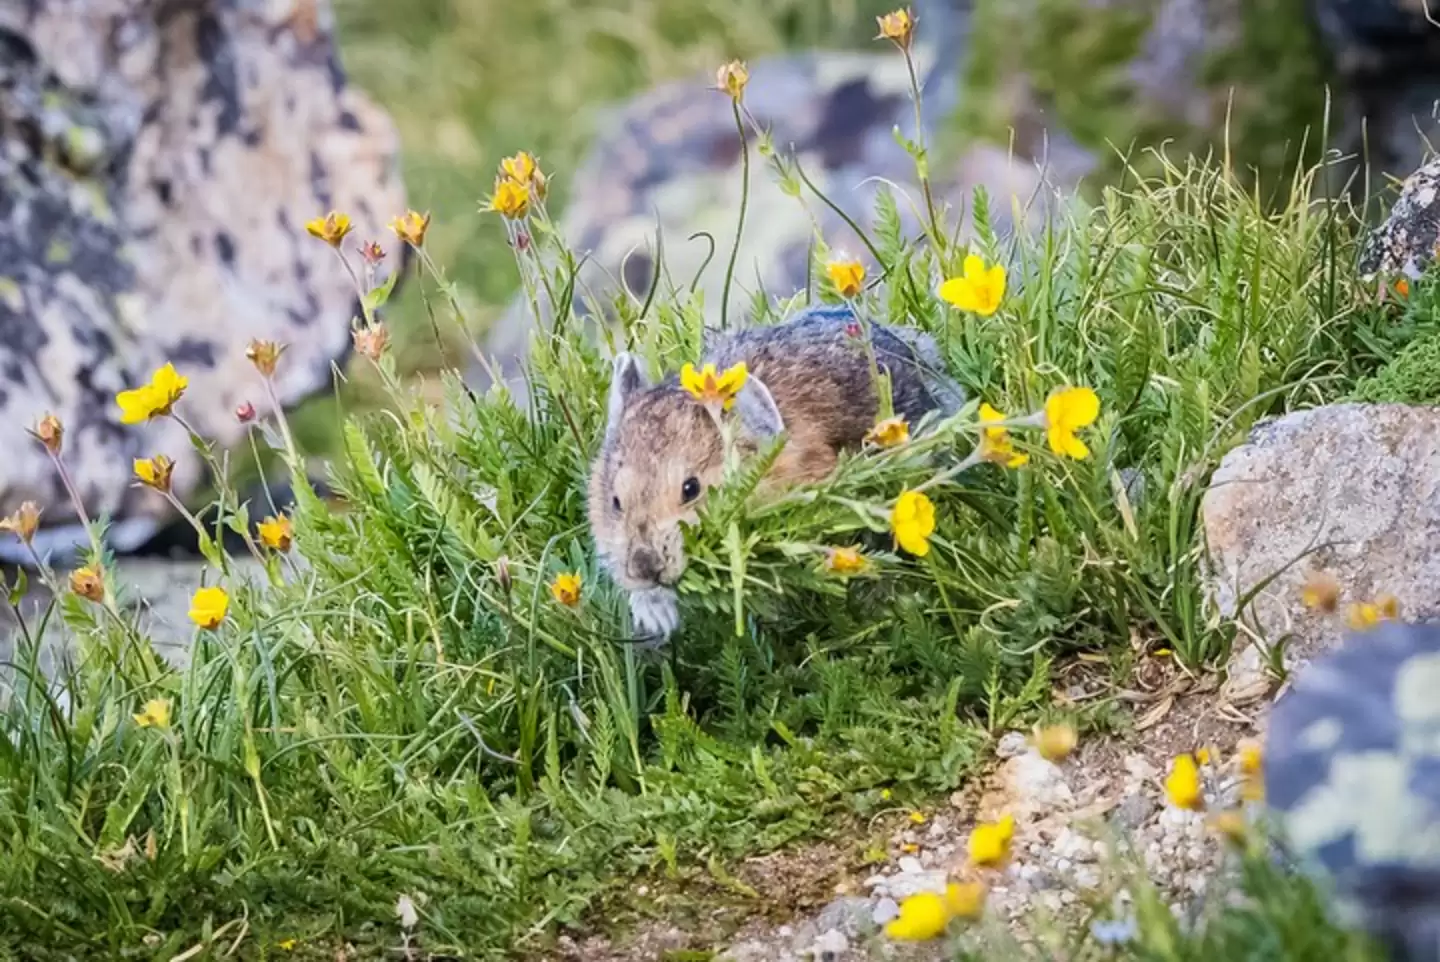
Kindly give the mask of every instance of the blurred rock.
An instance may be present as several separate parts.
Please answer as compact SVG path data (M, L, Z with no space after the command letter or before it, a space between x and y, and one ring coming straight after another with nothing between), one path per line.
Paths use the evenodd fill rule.
M598 125L602 135L574 177L571 198L561 222L563 237L585 261L578 279L575 308L582 315L604 311L623 285L638 305L645 300L654 277L658 228L663 248L662 291L687 287L696 276L708 323L719 324L726 266L742 197L742 153L731 104L710 73L663 85L634 99ZM761 59L751 63L743 106L759 127L770 132L775 151L788 162L793 155L814 186L873 237L875 198L885 181L895 185L904 229L913 236L919 227L914 212L925 208L912 159L895 140L894 130L915 136L915 117L905 62L889 43L877 43L873 53L815 52ZM873 278L875 266L861 240L839 215L800 183L798 196L783 189L771 159L761 155L752 126L747 123L750 157L749 199L728 312L732 324L749 316L755 293L785 298L805 289L816 227L831 250L864 260ZM1015 157L1004 147L976 142L933 173L939 202L951 206L950 225L964 211L968 230L972 188L988 188L992 223L1001 235L1011 230L1013 205L1029 210L1031 226L1095 164L1092 156L1059 130L1050 129L1036 106L1018 124ZM924 94L922 122L934 156L934 138L957 104L959 68L969 42L971 0L923 0L912 5L917 14L916 55ZM497 322L485 345L507 376L514 374L534 324L528 303L520 296ZM485 384L485 372L475 369L472 382Z
M1338 404L1297 412L1256 427L1247 443L1228 453L1214 474L1202 504L1203 522L1210 555L1213 597L1222 613L1233 615L1241 598L1266 579L1277 574L1242 615L1271 644L1289 636L1285 659L1290 665L1338 642L1347 604L1393 594L1406 620L1440 615L1440 438L1440 409L1387 405ZM1303 608L1300 588L1311 572L1332 574L1343 588L1340 611L1329 616Z
M1359 271L1367 278L1380 274L1396 277L1419 278L1435 258L1440 239L1440 157L1421 167L1406 179L1399 196L1384 223L1368 238L1359 262Z
M1426 0L1310 0L1314 16L1330 53L1333 68L1341 80L1342 93L1352 102L1342 105L1345 124L1338 146L1346 152L1364 152L1375 171L1401 177L1417 168L1427 156L1427 139L1434 144L1440 131L1435 115L1436 102L1440 97L1440 26L1431 21L1438 11L1432 2L1428 16Z
M202 481L202 466L182 429L171 420L121 427L113 395L145 381L166 360L191 380L180 410L199 432L228 446L244 437L233 411L245 400L265 409L261 382L243 353L250 338L269 338L290 344L276 378L281 403L295 402L328 385L331 363L347 354L355 291L333 251L304 232L304 222L333 208L350 213L355 225L346 250L372 237L386 244L390 270L400 263L399 247L381 230L406 201L396 166L397 138L388 118L346 82L334 52L330 6L325 0L200 0L179 4L124 0L82 4L35 0L0 5L0 447L11 453L0 479L0 513L29 498L45 506L43 548L62 550L80 540L73 512L52 467L25 430L50 411L66 425L65 457L91 516L114 519L113 544L122 551L144 542L167 513L163 499L131 487L131 459L163 452L175 460L174 484L183 495Z

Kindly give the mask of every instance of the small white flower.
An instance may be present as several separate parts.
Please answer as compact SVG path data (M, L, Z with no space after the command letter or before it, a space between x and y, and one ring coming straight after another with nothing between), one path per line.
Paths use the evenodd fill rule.
M1092 923L1090 929L1092 937L1098 942L1105 945L1117 945L1127 943L1136 936L1136 922L1132 916L1121 920L1098 920Z

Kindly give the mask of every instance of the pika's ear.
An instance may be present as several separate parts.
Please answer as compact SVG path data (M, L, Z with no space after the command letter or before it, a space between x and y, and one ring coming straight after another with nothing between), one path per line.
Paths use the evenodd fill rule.
M635 357L628 352L621 352L614 359L608 399L606 434L608 440L618 427L628 401L636 394L648 388L649 384Z
M761 380L751 374L736 396L734 409L742 426L749 434L758 439L768 439L781 433L785 427L782 417L769 390Z

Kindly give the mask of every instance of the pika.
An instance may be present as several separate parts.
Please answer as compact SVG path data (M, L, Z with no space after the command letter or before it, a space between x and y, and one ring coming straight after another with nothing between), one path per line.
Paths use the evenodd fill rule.
M588 486L588 516L599 559L614 581L629 594L633 626L637 636L662 643L680 626L675 587L685 567L681 523L694 523L707 490L723 480L722 436L708 412L681 388L675 374L651 386L633 356L623 352L614 359L604 438L591 468ZM836 466L840 451L859 446L877 419L878 401L855 314L847 307L819 307L804 310L785 322L712 337L703 358L721 371L743 360L749 374L730 411L738 423L737 443L743 451L787 431L784 447L762 482L767 488L819 481ZM922 331L871 324L871 338L878 366L890 377L894 410L913 426L930 411L952 414L965 403L965 393L945 372L936 343Z

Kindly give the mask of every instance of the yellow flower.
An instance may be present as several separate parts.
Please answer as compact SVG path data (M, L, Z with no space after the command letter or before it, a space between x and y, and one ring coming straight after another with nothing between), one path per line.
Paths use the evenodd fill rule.
M122 413L121 420L123 424L134 424L170 414L174 404L182 397L188 385L188 378L178 374L172 364L166 363L153 373L149 382L137 388L119 392L116 396L116 402Z
M144 705L141 712L132 716L139 727L146 728L150 727L165 728L169 727L171 718L170 701L156 698L149 701Z
M1341 587L1337 579L1327 572L1317 572L1309 573L1301 589L1301 599L1306 608L1332 614L1337 609L1341 591Z
M929 540L935 529L935 507L926 495L917 491L904 491L897 500L891 513L891 527L898 545L911 554L921 558L929 553Z
M1400 610L1398 598L1391 594L1383 594L1376 599L1375 603L1382 619L1395 620L1399 618Z
M222 587L212 586L198 589L192 598L189 617L196 625L204 629L213 630L224 620L228 607L228 595Z
M950 883L947 887L945 897L946 906L952 918L971 920L979 918L983 911L987 895L987 887L982 882L971 882L967 883Z
M501 161L500 170L503 176L523 186L528 187L537 172L538 167L534 157L527 152L521 151L511 157L505 158Z
M1076 387L1057 390L1046 399L1044 410L1044 418L1048 443L1052 451L1059 455L1080 459L1088 457L1089 449L1074 433L1079 430L1092 424L1098 416L1100 408L1098 396L1090 388Z
M1244 814L1237 810L1229 810L1215 814L1208 820L1211 828L1233 844L1241 845L1245 842L1248 828Z
M844 297L849 298L856 296L861 291L865 275L865 267L858 261L832 261L826 266L827 274L839 293Z
M267 547L283 553L289 551L292 545L293 537L293 526L291 520L282 514L280 517L267 517L257 525L257 531L261 540Z
M174 462L166 456L162 454L148 459L137 459L133 461L133 469L136 476L143 485L154 489L163 493L171 491L171 483L174 466Z
M1382 613L1377 604L1366 602L1352 604L1347 611L1347 623L1352 630L1361 631L1373 628L1382 620Z
M892 791L888 788L881 790L880 796L882 801L889 801L893 796Z
M986 867L998 867L1008 862L1014 831L1014 817L1006 813L998 822L980 824L971 833L968 844L968 850L971 861L977 866Z
M1202 767L1210 765L1212 761L1212 757L1218 753L1218 751L1214 751L1209 747L1201 747L1194 752L1194 756L1197 763Z
M338 249L344 238L352 229L351 221L347 214L331 211L323 217L313 219L304 224L308 233Z
M276 946L284 951L293 951L298 944L297 940L293 938L290 938L279 941Z
M860 550L854 547L836 547L828 550L825 564L827 569L833 573L841 575L849 575L856 574L864 570L867 565L867 560Z
M1396 292L1402 297L1408 297L1410 290L1410 285L1407 279L1403 277L1396 281L1395 288Z
M1013 468L1028 464L1028 455L1015 452L1012 439L1007 428L983 426L981 434L979 456L983 460ZM1005 415L987 403L981 402L978 413L982 425L994 424L1005 420Z
M88 565L72 572L69 579L70 588L73 593L92 602L100 603L104 598L105 592L103 579L100 569L93 565Z
M924 825L928 820L924 814L918 811L912 811L908 817L913 824L920 825Z
M529 212L530 194L527 188L513 180L501 177L497 179L493 193L487 202L487 209L496 212L509 219L516 220L523 218Z
M1171 771L1165 781L1165 791L1171 803L1179 808L1195 811L1203 809L1204 803L1201 779L1195 758L1191 754L1187 753L1177 756L1173 761Z
M736 60L722 66L717 71L716 89L726 93L736 104L742 100L745 87L749 79L747 67L744 62Z
M1244 775L1257 775L1261 772L1263 764L1263 750L1259 742L1252 739L1244 739L1237 744L1237 753L1240 772Z
M920 892L905 899L900 903L898 916L886 924L885 931L890 938L902 941L928 941L936 938L944 932L950 921L951 913L945 898L938 893Z
M912 15L909 9L900 9L876 18L880 33L875 39L888 39L892 41L902 50L907 50L911 44L914 27L918 19Z
M720 405L726 410L730 409L736 396L748 379L748 369L743 361L717 374L714 363L706 363L698 373L692 364L687 362L682 369L680 379L682 387L698 401L707 405Z
M1067 757L1076 747L1078 736L1073 726L1062 724L1035 729L1033 740L1038 753L1048 761L1057 762Z
M555 601L564 606L573 608L578 605L581 599L582 587L582 582L579 574L566 572L558 575L550 585L550 591Z
M13 514L0 519L0 531L8 531L14 534L21 542L29 545L38 529L41 510L35 502L25 500Z
M388 226L399 238L417 248L423 246L429 223L431 218L428 212L422 215L413 210L408 210L403 216L392 218Z
M971 253L964 261L962 276L945 280L938 290L940 298L960 309L986 316L992 315L998 308L1003 298L1006 284L1006 274L1004 266L997 264L987 268L982 258Z
M908 423L903 416L896 416L881 421L874 425L866 434L864 440L883 448L890 448L907 442L910 436Z
M920 846L914 843L903 843L900 847L901 851L906 854L915 854L919 852Z
M30 433L38 439L51 455L57 456L61 453L64 431L60 420L52 414L47 413Z
M372 361L378 362L382 356L388 343L388 331L383 323L377 321L369 326L352 329L352 341L355 349L358 353Z
M249 342L246 352L246 356L264 377L271 377L274 373L279 359L288 346L271 341L256 339Z

